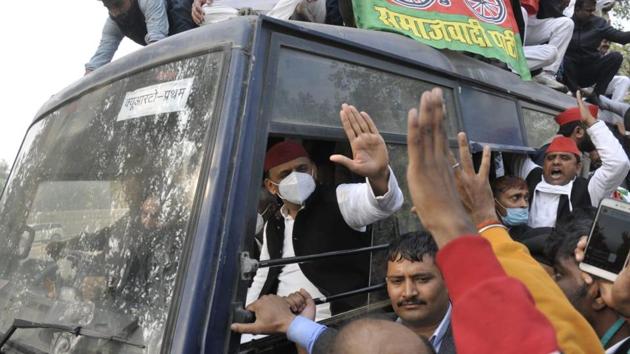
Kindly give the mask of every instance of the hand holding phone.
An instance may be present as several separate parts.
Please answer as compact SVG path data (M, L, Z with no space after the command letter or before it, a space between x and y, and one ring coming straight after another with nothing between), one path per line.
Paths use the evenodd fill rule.
M628 255L630 251L630 204L610 199L604 199L600 205L587 242L583 261L579 264L579 268L588 273L613 282L617 279L618 274L625 268L628 262Z

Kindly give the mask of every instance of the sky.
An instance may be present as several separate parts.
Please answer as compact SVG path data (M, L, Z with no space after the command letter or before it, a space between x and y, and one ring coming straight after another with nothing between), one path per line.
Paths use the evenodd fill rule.
M22 1L5 1L0 16L0 43L5 43L0 58L0 68L4 69L3 84L0 88L0 103L3 113L0 117L0 160L4 159L11 166L29 126L38 110L51 96L82 77L84 72L84 65L94 53L99 43L102 27L108 12L99 0L64 0L62 1L42 1L28 4ZM126 38L114 57L118 58L141 47Z

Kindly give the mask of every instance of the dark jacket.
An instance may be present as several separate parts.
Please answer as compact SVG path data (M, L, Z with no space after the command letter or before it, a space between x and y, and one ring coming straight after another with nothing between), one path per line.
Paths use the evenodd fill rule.
M580 63L581 62L588 64L603 57L598 49L603 39L622 44L630 43L630 31L626 32L618 30L609 25L605 19L593 15L590 19L582 23L576 21L574 16L575 25L573 34L564 59Z
M114 17L110 15L110 18L116 23L120 30L124 35L140 45L147 45L145 38L148 33L145 17L140 8L137 0L133 0L130 9L123 15Z
M296 256L300 256L347 249L351 249L369 246L371 241L368 232L358 232L347 225L339 209L335 188L317 186L314 192L306 201L304 206L298 213L295 220L293 230L293 243ZM352 255L299 264L300 268L304 275L326 296L332 295L368 286L369 274L369 254ZM284 239L284 219L280 215L269 220L266 226L267 247L271 259L281 258ZM331 313L336 314L365 304L366 296L357 296L347 299L331 302ZM278 277L283 267L270 268L266 281L259 296L276 293L278 286Z

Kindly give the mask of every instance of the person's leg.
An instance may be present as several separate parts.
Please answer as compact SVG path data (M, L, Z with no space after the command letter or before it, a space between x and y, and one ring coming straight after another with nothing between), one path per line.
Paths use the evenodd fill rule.
M578 63L566 57L563 62L563 73L562 78L564 83L568 88L570 92L575 93L580 87L578 83L579 74L580 72Z
M326 0L326 19L325 23L333 25L343 26L343 19L339 7L339 0Z
M526 43L527 39L528 14L525 8L521 6L522 7L520 7L524 24L523 36L523 43Z
M523 47L525 57L527 61L528 67L530 71L534 71L542 68L554 62L556 58L557 54L557 50L554 46L550 45L534 45L532 46L527 46Z
M548 44L555 46L558 51L556 59L552 64L544 68L545 71L552 74L556 74L562 62L567 49L573 34L574 24L572 19L564 17L559 18L552 18L541 20L537 27L538 27L538 33L539 37L535 39L541 40L541 38L548 37Z
M339 9L344 22L345 26L350 27L356 27L353 10L352 1L353 0L339 0Z
M193 0L167 0L167 10L169 22L169 35L173 35L197 27L197 25L193 22L191 14Z
M601 95L605 94L607 88L610 83L619 70L623 61L623 56L618 52L611 52L608 54L603 56L594 64L596 68L596 74L594 78L595 84L595 92L597 95Z
M608 86L606 92L607 95L611 95L611 99L615 101L623 101L630 87L630 78L626 76L619 75L615 75Z

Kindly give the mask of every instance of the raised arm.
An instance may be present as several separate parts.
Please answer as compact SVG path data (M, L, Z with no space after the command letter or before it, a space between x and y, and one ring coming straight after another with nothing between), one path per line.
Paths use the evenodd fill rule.
M343 104L340 113L341 122L351 147L353 159L337 154L331 156L329 160L344 166L354 173L366 178L366 183L344 184L337 187L337 198L342 216L348 225L357 230L361 230L367 225L391 215L401 207L403 200L403 196L393 172L389 166L389 160L387 148L383 139L371 118L367 113L358 111L354 106Z
M124 37L118 26L108 17L104 25L99 45L95 53L88 63L85 66L85 72L86 74L110 62Z
M140 8L144 15L147 29L147 34L145 38L146 45L158 41L167 37L169 33L169 24L167 14L165 0L145 0L139 2Z
M604 38L612 42L613 42L621 44L625 44L630 43L630 31L620 31L609 25L608 24L604 31Z

